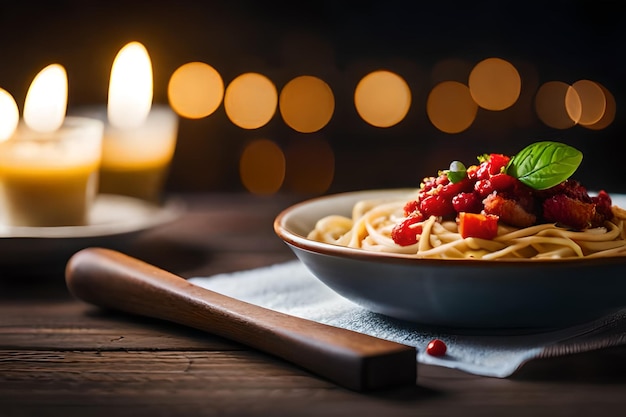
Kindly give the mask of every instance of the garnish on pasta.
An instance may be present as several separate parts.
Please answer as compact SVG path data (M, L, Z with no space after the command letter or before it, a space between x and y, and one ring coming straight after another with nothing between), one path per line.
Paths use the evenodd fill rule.
M531 144L512 157L495 153L478 156L478 163L467 167L461 161L452 161L449 169L440 171L437 176L426 177L408 200L384 201L361 201L354 205L351 217L332 215L320 219L308 237L313 240L373 251L395 253L418 258L505 259L553 259L616 256L626 256L625 210L612 204L611 196L603 190L591 196L581 183L571 178L582 161L582 153L574 148L558 142L543 141Z

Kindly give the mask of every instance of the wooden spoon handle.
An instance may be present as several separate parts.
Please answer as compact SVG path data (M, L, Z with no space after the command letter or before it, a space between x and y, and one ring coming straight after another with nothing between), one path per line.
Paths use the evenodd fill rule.
M152 265L113 250L100 248L86 248L73 255L66 266L66 283L69 290L75 297L98 306L165 320L199 329L236 341L282 358L345 387L355 390L369 390L404 384L415 384L417 371L416 350L412 347L281 313L238 300L197 286L178 276Z

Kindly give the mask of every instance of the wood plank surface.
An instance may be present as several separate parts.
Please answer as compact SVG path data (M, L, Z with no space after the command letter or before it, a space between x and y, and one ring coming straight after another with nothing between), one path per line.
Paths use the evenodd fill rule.
M624 379L609 384L597 381L513 379L505 380L472 376L455 371L423 366L416 386L365 394L343 389L283 362L256 352L246 351L113 351L19 351L3 350L0 363L0 404L3 416L46 415L77 415L88 410L90 415L138 415L138 408L142 409L141 415L170 415L174 410L193 414L201 410L211 415L343 415L347 412L368 416L381 415L455 415L462 411L464 415L595 415L599 412L612 410L617 414L623 406Z

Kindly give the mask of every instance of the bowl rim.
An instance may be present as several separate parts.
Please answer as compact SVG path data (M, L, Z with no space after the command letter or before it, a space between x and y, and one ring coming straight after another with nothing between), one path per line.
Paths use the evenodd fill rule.
M415 191L415 188L393 188L391 189L380 189L349 191L330 194L314 197L294 204L282 210L274 219L273 226L275 234L287 244L300 250L333 257L346 258L353 260L404 265L405 266L458 267L462 268L473 267L524 267L541 265L546 267L583 266L588 266L626 264L626 256L590 258L542 259L498 259L494 260L472 259L453 259L417 258L409 254L404 254L384 252L375 252L357 248L351 248L335 244L320 242L309 239L305 236L294 231L289 224L296 212L307 208L314 204L319 204L325 202L331 204L339 199L350 198L357 200L365 195L376 196L387 196L407 194Z

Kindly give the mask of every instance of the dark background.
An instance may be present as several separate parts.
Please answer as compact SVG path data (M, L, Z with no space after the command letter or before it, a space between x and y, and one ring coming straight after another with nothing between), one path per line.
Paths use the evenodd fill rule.
M221 105L215 114L200 120L181 120L178 145L167 186L172 191L242 191L237 163L245 142L259 137L270 138L282 146L296 140L327 140L335 151L336 163L335 179L328 192L385 187L417 186L422 177L436 173L454 159L472 163L476 155L488 152L514 153L524 146L539 139L561 140L584 151L585 158L576 176L592 189L604 188L613 192L626 192L624 153L624 131L626 20L620 1L417 1L324 1L274 2L252 1L95 1L67 0L42 3L0 2L0 86L14 95L21 111L26 91L35 74L49 63L62 63L69 73L69 106L105 102L111 63L121 47L133 39L142 42L150 52L154 68L155 102L165 102L168 78L178 66L191 61L204 61L219 70L226 84L241 73L255 71L267 75L280 88L293 77L306 74L315 75L329 83L335 93L336 107L332 120L321 132L300 135L286 127L278 113L267 126L252 131L238 128L228 120ZM521 87L528 100L499 113L480 110L475 124L464 132L452 135L440 132L429 123L425 110L426 95L436 82L460 76L436 71L441 60L456 59L470 66L494 55L530 70ZM570 83L586 78L603 84L616 98L617 112L614 124L599 132L578 126L565 130L549 129L528 109L532 95L539 84L554 80ZM352 94L359 79L370 71L383 68L395 71L407 80L412 90L413 104L404 122L387 129L374 128L361 120L353 107Z

